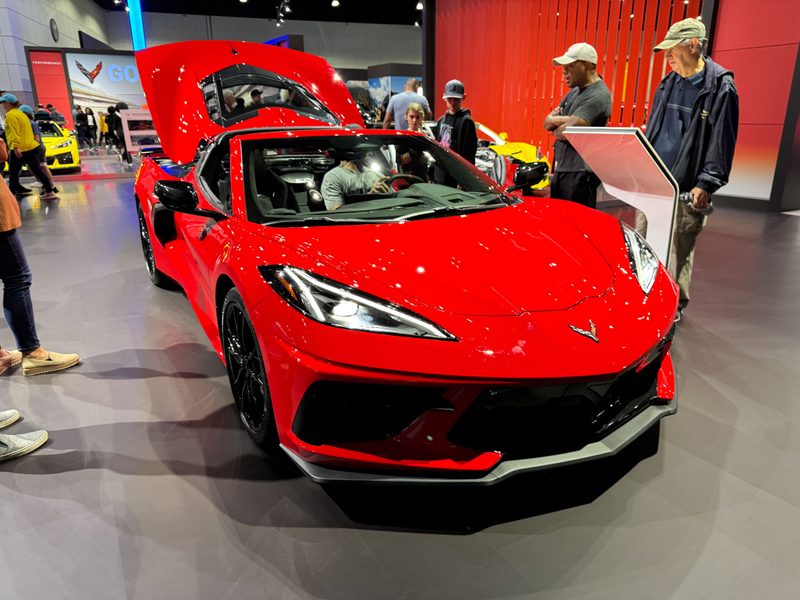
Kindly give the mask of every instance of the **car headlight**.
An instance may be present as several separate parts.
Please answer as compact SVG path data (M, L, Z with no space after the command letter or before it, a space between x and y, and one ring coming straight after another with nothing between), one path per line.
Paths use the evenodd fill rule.
M628 252L631 268L639 283L641 288L646 295L650 292L654 283L658 273L659 261L655 253L643 237L633 229L622 223L622 230Z
M400 307L350 287L294 267L286 266L260 266L259 270L266 281L278 294L292 306L307 316L321 323L337 327L368 332L455 341L457 338L435 324Z
M475 163L476 167L496 182L502 185L505 181L506 173L505 158L490 148L478 148L476 152Z
M73 141L74 140L70 139L66 141L53 147L53 148L57 149L67 147L71 145Z

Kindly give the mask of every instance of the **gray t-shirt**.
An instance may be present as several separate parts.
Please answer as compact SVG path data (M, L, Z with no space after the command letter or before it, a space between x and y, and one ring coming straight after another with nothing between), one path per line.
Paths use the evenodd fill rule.
M339 166L330 171L324 176L320 190L327 210L334 210L345 204L344 196L368 193L374 183L381 179L381 175L372 170L366 169L356 172L346 168Z
M611 113L611 97L610 92L604 81L601 79L585 88L573 88L562 100L559 106L561 116L577 116L589 122L591 126L604 127L607 123ZM558 172L567 172L586 171L590 170L578 153L568 142L556 140L554 148L555 165L554 170Z
M391 97L387 108L387 112L392 111L396 130L406 130L408 126L405 116L408 105L415 102L421 104L426 111L426 116L430 112L430 108L427 99L423 96L414 92L405 91Z

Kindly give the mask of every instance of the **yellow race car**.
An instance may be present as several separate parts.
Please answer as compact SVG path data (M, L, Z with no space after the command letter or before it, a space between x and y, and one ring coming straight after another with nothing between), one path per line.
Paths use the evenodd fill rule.
M51 121L37 121L46 150L46 159L49 169L54 172L68 170L81 171L81 164L77 140L69 131L56 123ZM9 170L7 162L4 171ZM23 172L27 172L27 167L23 167Z
M482 171L499 183L510 185L513 181L513 175L519 166L543 163L547 165L546 173L550 173L550 164L546 157L540 154L536 146L523 142L509 142L507 133L503 132L498 134L484 124L476 122L479 144L476 156L476 166ZM539 190L549 186L549 174L535 185L529 187L533 190Z

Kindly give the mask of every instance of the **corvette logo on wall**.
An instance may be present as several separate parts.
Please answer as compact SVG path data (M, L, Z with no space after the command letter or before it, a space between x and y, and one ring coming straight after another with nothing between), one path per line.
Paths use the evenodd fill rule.
M98 76L102 69L102 61L98 62L98 63L90 73L80 62L76 60L75 62L77 67L83 75L84 75L89 79L90 83L94 83L95 78Z
M590 319L589 324L589 330L585 330L580 328L573 325L569 325L570 328L577 333L592 340L597 343L599 343L599 340L596 334L597 332L596 326Z

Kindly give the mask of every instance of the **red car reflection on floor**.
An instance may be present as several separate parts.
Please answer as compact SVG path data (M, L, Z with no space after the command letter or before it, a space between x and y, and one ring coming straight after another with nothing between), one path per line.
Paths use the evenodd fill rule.
M172 279L182 286L209 339L226 365L242 424L259 445L282 448L314 481L451 482L489 484L516 473L614 454L676 408L673 367L669 349L678 303L677 287L643 239L608 215L563 201L523 197L501 187L462 159L418 134L364 128L358 109L336 72L321 59L304 53L253 43L210 41L164 45L139 52L136 60L162 148L145 155L134 189L147 270L156 285Z

